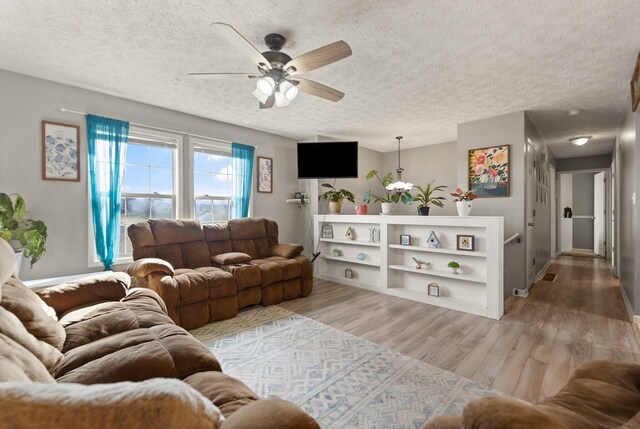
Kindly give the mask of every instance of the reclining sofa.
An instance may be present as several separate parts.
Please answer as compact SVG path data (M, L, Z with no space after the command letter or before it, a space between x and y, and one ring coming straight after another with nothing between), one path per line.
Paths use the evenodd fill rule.
M127 231L133 247L133 262L127 270L136 286L152 289L160 295L167 306L169 315L175 323L189 330L213 322L235 317L240 309L253 305L272 305L287 300L308 296L312 292L313 282L312 266L307 257L301 255L303 248L300 244L278 243L278 226L275 221L259 218L244 218L216 224L203 226L196 220L153 219L130 225Z
M318 429L317 423L301 409L288 402L275 399L261 400L242 382L223 373L218 360L206 347L168 317L163 301L152 289L130 288L130 277L124 273L105 273L35 292L25 286L15 274L16 259L14 251L6 241L0 239L0 403L1 427L63 429L74 427L110 428L123 427L138 429L145 428L240 429L257 428Z

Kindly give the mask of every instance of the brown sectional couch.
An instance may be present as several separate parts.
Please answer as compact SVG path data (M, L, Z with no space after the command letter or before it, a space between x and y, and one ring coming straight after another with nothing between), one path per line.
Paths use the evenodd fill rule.
M107 273L34 292L22 284L15 274L15 255L8 243L0 239L0 395L4 387L3 382L73 383L88 385L167 378L181 379L218 407L226 419L221 429L237 429L249 427L256 428L319 428L314 420L295 405L281 400L261 400L242 382L223 373L217 359L206 347L168 317L163 300L152 289L130 288L130 277L124 273ZM22 423L8 421L5 417L12 411L0 402L0 411L3 415L3 424L22 428ZM62 402L55 412L64 413L66 405ZM27 427L50 427L32 422ZM42 389L46 384L34 385L34 389ZM55 414L50 416L51 424L57 419ZM51 406L50 399L41 406Z
M165 302L172 320L186 329L192 329L212 322L235 317L239 309L252 305L272 305L287 300L308 296L313 288L312 266L308 258L301 255L303 248L299 245L278 242L278 226L275 221L258 218L244 218L218 224L201 226L197 220L152 219L129 226L128 234L133 246L133 257L135 261L128 270L136 286L149 288L157 292Z

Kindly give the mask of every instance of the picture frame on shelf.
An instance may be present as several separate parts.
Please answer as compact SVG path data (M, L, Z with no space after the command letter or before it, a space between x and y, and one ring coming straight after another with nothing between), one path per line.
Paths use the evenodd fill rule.
M428 286L428 295L436 297L438 297L440 296L439 285L436 283L429 283Z
M334 238L332 225L328 224L324 224L322 227L321 232L321 238L326 238L330 239Z
M400 244L406 246L410 246L411 244L411 235L407 234L401 234L400 237Z
M345 268L345 278L349 279L353 279L354 275L353 271L350 267L346 267L348 268Z
M475 251L475 235L458 234L456 238L456 249L463 251Z
M273 160L272 158L257 156L257 192L262 193L273 193Z
M69 124L47 121L42 120L42 179L59 181L80 182L80 170L81 162L79 136L79 126Z

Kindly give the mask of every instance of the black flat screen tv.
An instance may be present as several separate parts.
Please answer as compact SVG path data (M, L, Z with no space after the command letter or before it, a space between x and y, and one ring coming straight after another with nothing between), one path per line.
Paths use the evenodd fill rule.
M310 143L297 143L297 156L298 178L303 179L330 178L358 178L358 142L314 142Z

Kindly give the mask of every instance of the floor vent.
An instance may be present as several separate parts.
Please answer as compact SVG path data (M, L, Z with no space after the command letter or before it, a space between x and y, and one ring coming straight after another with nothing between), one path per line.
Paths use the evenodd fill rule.
M542 281L553 282L554 282L557 276L557 274L553 273L547 273L543 276Z

